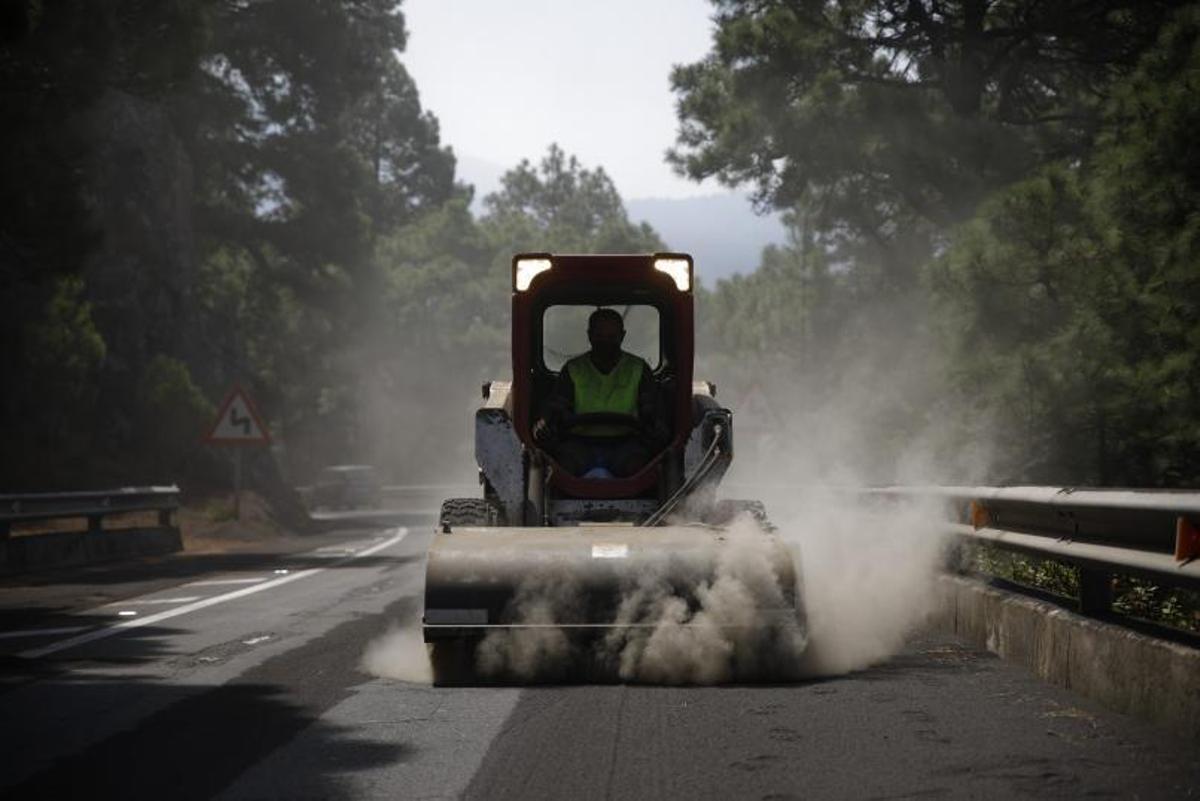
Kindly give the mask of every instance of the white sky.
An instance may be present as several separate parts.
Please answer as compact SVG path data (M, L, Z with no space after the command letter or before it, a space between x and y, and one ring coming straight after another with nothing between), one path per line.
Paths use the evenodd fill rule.
M711 8L707 0L404 0L402 7L409 33L409 44L401 59L415 79L423 105L440 119L442 142L451 145L462 162L459 176L470 181L482 168L471 161L488 161L503 171L525 158L538 162L552 141L579 158L585 167L604 166L624 198L683 197L723 191L713 181L700 185L675 175L664 162L664 151L675 142L675 97L668 86L671 65L697 61L708 52L711 38Z

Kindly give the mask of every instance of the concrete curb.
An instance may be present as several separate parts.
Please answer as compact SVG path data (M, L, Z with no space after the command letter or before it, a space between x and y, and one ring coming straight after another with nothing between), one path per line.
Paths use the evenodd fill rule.
M976 580L954 576L942 576L939 581L941 600L933 622L967 640L1007 660L1023 665L1041 678L1095 700L1114 710L1160 723L1188 737L1200 740L1200 650L1155 638L1115 625L1087 618L1050 603L1000 590Z
M0 574L13 574L45 569L84 565L132 557L162 555L181 551L183 546L179 529L175 527L155 527L112 531L51 533L14 537L0 544Z

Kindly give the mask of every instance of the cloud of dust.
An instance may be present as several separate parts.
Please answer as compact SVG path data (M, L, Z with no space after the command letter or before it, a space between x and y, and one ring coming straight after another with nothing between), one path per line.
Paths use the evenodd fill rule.
M734 413L736 459L721 491L724 496L762 499L775 526L801 559L810 638L802 669L806 675L831 675L868 667L899 651L909 634L925 622L935 603L935 577L944 567L946 509L937 501L870 508L854 490L872 486L968 485L989 480L993 449L985 427L965 432L956 399L945 392L938 345L923 326L913 324L926 310L897 308L890 314L862 314L859 336L847 336L840 346L816 355L811 366L789 372L742 367L714 375Z
M512 621L531 627L517 630L501 629L490 631L479 645L476 652L476 662L479 672L485 676L510 676L527 679L559 678L569 667L575 655L566 633L551 624L575 617L572 613L584 601L577 577L562 571L541 571L520 586L510 604Z
M420 630L411 626L394 628L368 644L362 660L363 669L376 676L414 683L432 683L432 671L428 654Z
M593 621L614 626L583 652L561 630L547 625L557 621L577 619L586 602L585 590L567 575L533 577L521 586L509 610L513 621L534 627L490 631L477 650L477 667L484 676L505 675L529 681L577 674L591 666L623 680L668 684L710 684L742 679L794 676L805 644L803 629L792 626L764 626L763 609L787 616L793 601L780 582L779 560L791 558L761 532L748 514L733 522L707 576L698 578L694 569L668 559L635 562L618 589L618 603L611 619Z
M941 567L947 542L937 529L944 512L936 503L870 509L842 490L810 490L777 503L782 514L777 539L765 537L753 517L744 514L734 521L708 577L699 579L668 559L642 563L619 586L619 600L610 621L615 626L587 647L579 645L554 623L584 618L588 592L569 571L540 571L520 586L511 603L507 618L528 627L491 630L476 649L476 668L482 677L538 681L588 677L597 671L624 681L679 685L837 675L876 664L898 651L907 637L934 610L936 574ZM431 682L430 662L419 629L398 628L370 644L362 662L373 675L413 682ZM780 581L778 540L786 546L799 574L806 627L764 625L764 610L786 610L792 602Z
M787 503L778 498L780 535L802 556L805 603L809 627L809 647L804 656L801 672L810 676L836 675L877 664L898 651L911 631L924 624L936 604L936 575L943 566L947 539L938 523L946 519L939 503L900 505L886 509L869 509L844 492L812 490Z

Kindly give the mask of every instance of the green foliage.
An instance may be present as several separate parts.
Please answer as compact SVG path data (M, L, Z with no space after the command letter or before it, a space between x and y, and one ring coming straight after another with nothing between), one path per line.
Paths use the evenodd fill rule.
M917 282L918 268L936 252L949 227L972 216L980 200L1050 159L1080 155L1089 143L1098 113L1096 98L1113 71L1128 63L1151 40L1170 3L1143 3L1120 0L1071 5L1029 0L935 4L871 0L838 3L743 0L714 0L717 27L713 50L700 62L675 68L671 82L679 98L680 134L671 158L678 170L695 179L713 176L730 185L752 184L761 203L785 210L803 206L815 213L821 236L857 269L875 270L879 287L911 288Z
M1111 576L1112 612L1193 633L1200 633L1200 592L1167 589L1147 580L1123 575ZM1080 594L1080 570L1075 566L1052 559L1044 559L1016 553L989 545L979 545L971 548L970 569L988 575L1075 601Z
M84 282L74 275L56 279L50 295L36 317L27 323L18 340L27 359L17 370L21 380L10 384L5 399L6 410L17 425L12 426L5 440L13 455L21 455L22 468L36 475L62 459L83 461L91 443L89 424L94 418L93 409L97 396L97 382L107 354L106 344L93 319L91 305L84 297Z
M1117 613L1159 624L1163 624L1195 634L1200 634L1200 593L1186 590L1172 590L1159 586L1152 582L1128 576L1117 576L1114 580L1114 595L1113 608Z
M1079 598L1080 576L1078 568L1062 562L1021 555L989 545L980 545L971 549L971 569L989 575L1066 598L1073 599Z
M702 61L675 70L681 131L672 160L688 176L756 186L759 202L800 213L812 225L804 242L766 251L756 274L720 284L702 299L708 344L724 353L712 363L746 381L800 385L801 405L842 421L848 413L872 444L872 460L892 445L938 434L948 454L972 446L989 455L988 480L1078 484L1195 486L1200 480L1200 329L1195 132L1198 122L1197 10L1188 4L1107 2L1076 6L1021 0L988 4L802 3L715 0L717 31L712 52ZM788 269L815 251L809 270Z
M1162 42L1129 78L1116 85L1095 150L1080 164L1050 166L996 195L958 235L952 249L930 272L956 369L955 380L963 394L974 399L980 416L1020 433L1000 456L1004 476L1067 483L1195 486L1200 480L1200 371L1197 326L1200 316L1200 253L1195 251L1196 203L1200 198L1200 169L1188 135L1198 123L1196 77L1200 62L1200 18L1190 11L1166 30Z
M650 252L664 249L662 242L647 224L635 225L629 221L619 194L603 168L588 170L573 156L568 156L556 145L551 145L547 154L536 168L525 160L502 177L500 191L485 198L486 213L481 221L488 239L502 250L497 257L507 259L513 252L528 251L593 253Z
M507 372L509 261L517 251L634 252L666 248L652 228L632 222L603 167L586 168L558 147L509 171L477 221L468 210L469 191L454 181L454 160L401 61L406 24L395 0L267 0L239 3L60 0L16 4L0 44L3 128L0 132L0 362L7 381L0 431L11 455L0 470L3 487L49 487L208 476L211 466L190 450L214 401L235 381L246 385L263 410L295 479L330 461L373 459L393 475L430 468L426 455L463 440L476 383ZM957 446L1003 430L996 480L1182 485L1200 482L1200 167L1192 141L1198 126L1198 12L1174 2L1114 0L1072 5L1023 0L958 4L717 0L714 52L674 72L681 128L673 163L688 176L756 186L759 203L788 211L793 240L764 251L759 271L697 292L701 365L742 389L761 381L779 393L804 378L795 402L820 434L830 408L865 421L878 478L906 441L934 427L953 432ZM936 334L951 363L946 377L931 369ZM447 461L470 466L469 453L450 452Z
M28 338L30 361L38 368L53 373L56 377L51 379L60 391L73 395L86 390L89 376L101 365L106 353L105 343L95 327L91 312L91 305L83 297L84 284L79 277L70 276L58 280L55 290L40 319L31 324Z
M138 428L148 480L163 476L172 476L186 479L196 477L195 472L207 468L211 470L211 465L200 461L197 445L200 434L213 418L216 410L194 383L187 366L180 361L160 354L151 359L144 370L136 394ZM200 478L212 477L201 473Z
M1092 91L1106 79L1105 68L1126 62L1152 38L1168 4L1107 0L1081 8L1030 0L949 4L895 3L882 0L840 3L715 0L717 31L713 50L702 62L677 68L671 81L680 98L681 133L673 161L694 178L715 175L730 183L755 182L762 199L785 208L812 198L833 219L865 224L912 215L939 223L962 219L985 193L1020 176L1040 161L1040 153L1077 149L1095 115Z
M24 4L0 47L6 125L0 137L0 165L6 177L0 198L0 326L5 344L4 365L13 384L31 387L28 399L6 399L3 435L23 436L28 415L48 420L55 415L33 405L43 339L60 346L55 319L33 326L62 274L73 278L108 355L75 389L91 394L86 414L73 415L72 445L91 455L82 460L58 453L29 470L14 458L0 478L8 486L62 487L65 482L115 483L165 467L141 440L145 430L130 392L165 379L163 358L188 371L169 398L182 405L168 427L194 447L200 429L183 438L182 429L197 407L187 385L213 400L236 380L245 383L282 430L318 427L346 440L353 376L370 369L358 355L388 275L377 258L379 242L457 196L453 156L439 141L436 120L422 109L412 79L395 57L405 44L404 20L394 0L272 0L247 4L113 2ZM82 347L70 358L87 361L90 351ZM176 466L178 453L162 456Z

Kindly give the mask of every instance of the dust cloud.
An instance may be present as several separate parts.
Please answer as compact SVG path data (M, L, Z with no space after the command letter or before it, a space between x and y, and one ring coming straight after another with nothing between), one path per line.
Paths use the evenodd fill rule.
M617 623L650 623L647 628L615 629L605 641L605 648L617 658L620 678L670 684L713 684L740 678L779 678L791 675L805 644L803 627L773 626L763 618L763 610L785 610L793 606L793 600L780 583L771 548L754 518L743 514L730 526L725 549L720 552L712 582L701 582L696 589L697 611L691 612L684 597L665 591L664 585L644 583L624 596Z
M563 630L552 626L555 622L576 617L571 613L584 602L584 595L576 577L560 571L544 571L521 584L511 602L510 619L531 628L515 630L506 629L490 631L476 649L476 666L483 676L510 676L524 679L561 678L570 667L574 655L571 644Z
M753 518L745 514L733 522L711 577L684 593L665 562L641 566L622 588L610 631L588 645L575 644L554 622L579 618L586 592L571 575L544 573L520 585L508 616L529 628L491 630L474 654L479 677L524 681L549 681L605 677L623 681L673 685L708 685L739 681L790 680L847 673L879 663L898 651L909 634L924 623L936 603L934 578L942 565L947 541L936 529L943 510L932 505L909 505L883 510L866 509L849 494L835 490L811 490L778 505L787 509L776 534L788 547L800 578L806 627L769 625L763 611L785 609L791 604L774 565L775 554ZM398 628L369 644L363 659L364 668L375 676L427 684L432 680L428 655L418 628Z
M680 594L662 570L644 570L624 588L612 630L585 653L574 649L564 633L551 627L492 631L482 643L477 656L480 674L528 680L550 680L567 677L582 664L600 665L624 682L709 685L734 681L789 680L841 674L871 666L896 653L913 630L923 625L936 604L935 576L942 567L947 540L937 529L944 511L934 504L867 510L847 492L813 490L788 501L777 533L791 552L798 569L807 628L768 626L762 611L786 607L787 601L772 564L770 550L754 519L744 515L734 523L711 580L698 583L693 594ZM561 618L564 610L580 603L580 590L561 578L549 584L534 580L522 587L514 606L516 621L543 626Z
M368 644L362 659L362 668L372 675L413 683L432 683L432 670L421 632L417 627L395 627Z
M604 622L613 626L594 642L584 645L574 643L550 623L577 618L586 601L586 591L569 576L534 576L520 587L508 612L511 620L530 628L498 629L488 633L477 650L477 668L482 676L543 680L595 675L627 681L666 684L714 684L728 681L796 677L805 643L803 626L773 624L763 618L765 610L794 624L792 595L780 583L778 545L763 535L749 515L736 519L728 530L724 547L704 577L671 560L631 562L631 573L620 586L614 615Z
M842 674L879 663L898 651L909 634L924 624L936 606L936 574L942 569L948 541L938 524L946 519L939 504L930 503L898 506L887 509L869 509L848 492L813 490L789 501L778 499L780 535L804 558L804 595L809 628L809 646L802 660L801 672L807 676L826 676Z

